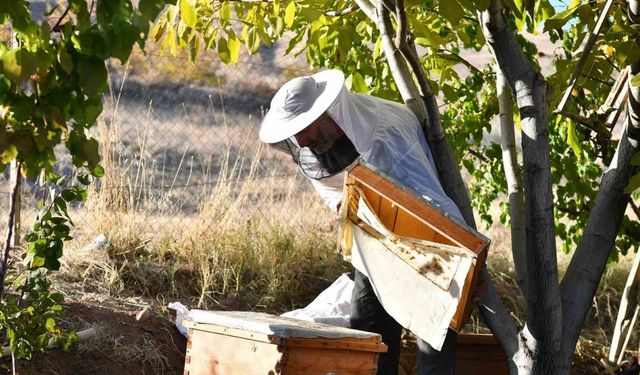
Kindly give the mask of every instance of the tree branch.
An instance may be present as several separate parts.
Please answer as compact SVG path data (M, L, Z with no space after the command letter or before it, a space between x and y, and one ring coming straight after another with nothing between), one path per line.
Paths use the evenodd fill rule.
M458 54L454 53L450 51L445 48L438 48L438 57L449 60L459 62L466 66L470 70L486 79L486 75L480 69L476 67L467 60L462 57Z
M441 121L438 103L426 73L423 68L418 55L412 35L405 29L397 33L406 36L402 39L397 39L397 47L410 65L418 83L418 88L428 115L426 121L422 122L424 132L431 150L435 157L436 170L438 171L440 181L444 190L457 206L467 224L472 228L476 228L475 219L473 215L469 193L463 181L452 149L446 137ZM408 29L409 25L404 9L395 11L399 19L398 24Z
M561 111L557 113L564 116L578 124L581 125L603 137L607 140L611 140L611 132L607 129L603 123L592 119L575 114L570 112L565 111Z
M480 301L479 310L507 356L508 364L511 374L515 374L516 365L514 358L518 350L518 329L511 318L508 314L499 297L493 283L489 282L487 291ZM482 279L491 281L485 266L482 271Z
M50 29L55 32L60 31L60 29L59 28L62 21L67 15L70 10L71 6L69 4L63 13L57 21L55 25Z
M5 240L2 256L2 262L0 270L0 300L2 299L4 290L4 285L6 274L8 267L8 262L10 254L12 238L14 234L14 225L16 208L19 203L17 199L19 192L21 179L20 177L22 162L16 162L16 172L19 176L15 180L11 190L9 213L7 223L7 234Z
M378 18L376 12L376 8L370 0L354 0L357 5L374 24L378 25Z
M521 182L522 178L516 151L511 93L499 67L496 67L496 82L500 117L503 164L507 181L509 198L512 252L517 278L517 282L524 295L527 296L527 270L525 245L526 241L526 213L524 203L524 194Z
M324 15L334 17L338 17L350 14L355 12L359 10L360 8L356 5L352 6L351 6L339 11L326 11L325 10Z
M419 98L419 94L407 65L400 52L395 46L393 42L393 28L390 17L390 12L381 0L379 1L376 8L376 13L378 21L378 28L380 31L383 49L393 75L396 84L405 103L416 115L421 124L427 121L427 112L422 102Z
M507 23L501 3L497 0L492 0L490 7L479 14L481 25L486 39L505 78L515 95L521 117L525 199L526 205L526 267L528 271L527 306L527 329L532 334L526 345L535 357L532 369L532 373L553 373L555 367L558 362L561 344L562 315L560 294L558 284L553 207L553 195L550 168L550 153L548 123L549 104L547 83L526 58L522 49L516 40L515 35Z

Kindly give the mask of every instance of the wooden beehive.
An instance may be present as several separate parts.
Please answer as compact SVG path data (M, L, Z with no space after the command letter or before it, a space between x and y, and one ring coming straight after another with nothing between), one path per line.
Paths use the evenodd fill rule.
M363 164L357 164L348 171L346 178L346 189L356 188L363 193L369 206L388 230L399 236L414 238L458 249L467 256L474 258L475 262L471 267L466 277L457 309L449 326L456 331L460 331L470 316L473 305L470 294L477 281L485 261L489 245L489 240L466 225L452 218L401 184Z
M185 326L189 327L189 337L185 362L184 375L249 375L253 374L268 375L309 375L313 374L358 375L372 375L376 373L378 354L387 350L378 334L315 323L306 322L267 314L248 312L220 312L191 310L196 314L189 314L198 321L185 321Z
M507 361L505 353L501 349L494 336L489 334L458 334L456 362L456 373L468 375L484 375L488 374L495 375L508 375L508 370Z

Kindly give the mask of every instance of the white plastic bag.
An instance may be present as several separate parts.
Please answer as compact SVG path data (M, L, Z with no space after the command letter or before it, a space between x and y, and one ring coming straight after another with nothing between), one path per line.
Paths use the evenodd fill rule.
M172 302L168 304L168 308L172 309L176 311L176 318L175 322L176 328L180 331L182 335L188 338L188 330L183 323L185 319L188 319L189 309L185 306L179 302Z
M346 274L342 274L336 281L320 294L307 307L282 314L282 316L306 321L321 323L348 328L350 327L351 303L351 296L353 288L353 282Z

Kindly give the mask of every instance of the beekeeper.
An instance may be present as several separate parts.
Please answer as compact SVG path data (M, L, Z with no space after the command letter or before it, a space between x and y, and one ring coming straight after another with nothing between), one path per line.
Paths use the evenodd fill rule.
M343 73L337 70L326 70L313 75L295 78L283 85L272 99L270 109L264 118L259 133L259 139L291 155L303 174L307 177L331 209L337 211L343 195L344 170L358 158L403 184L412 188L433 204L451 215L461 219L460 211L442 189L438 179L433 158L415 114L404 105L367 95L350 93L345 87ZM378 374L397 374L398 370L402 328L384 309L378 300L368 279L361 270L355 269L351 322L352 328L379 333L388 347L388 352L379 357ZM418 340L418 374L454 374L457 334L449 329L440 352L436 351L425 341Z

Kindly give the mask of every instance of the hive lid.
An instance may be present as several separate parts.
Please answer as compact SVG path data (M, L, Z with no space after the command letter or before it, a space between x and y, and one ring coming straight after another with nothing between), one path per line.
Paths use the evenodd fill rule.
M207 324L253 332L268 335L273 335L282 338L318 338L339 339L344 338L367 339L375 338L381 336L375 333L311 322L288 318L264 313L237 311L211 311L192 309L189 314L189 318L196 323Z

